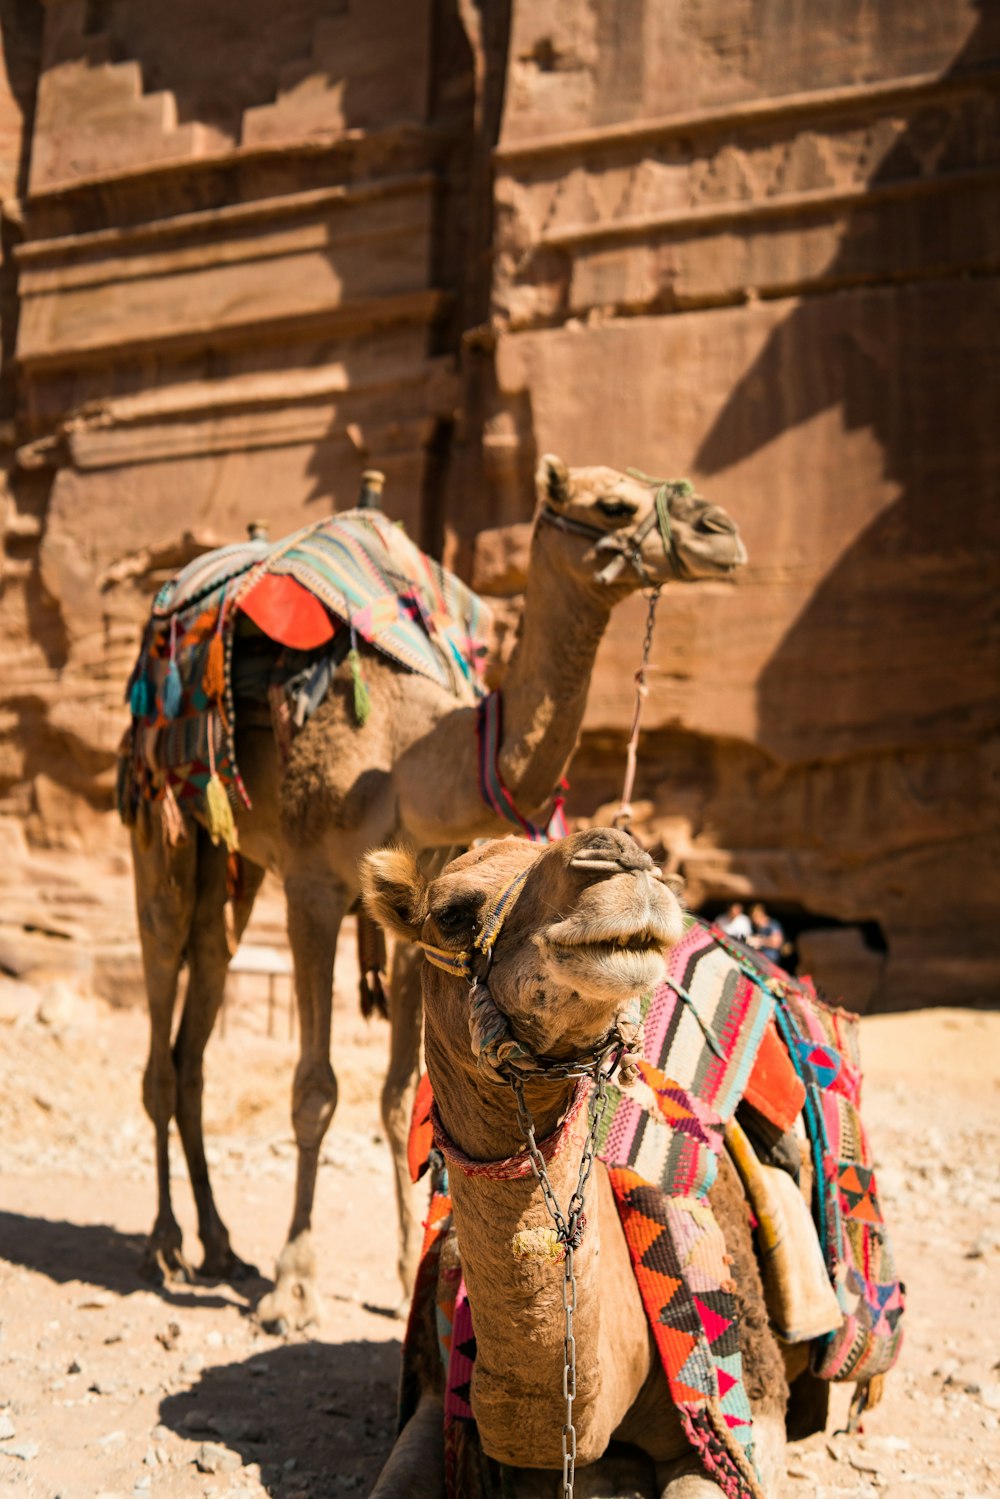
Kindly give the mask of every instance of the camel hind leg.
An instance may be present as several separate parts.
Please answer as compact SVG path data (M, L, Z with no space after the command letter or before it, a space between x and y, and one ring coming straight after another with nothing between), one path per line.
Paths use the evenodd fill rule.
M202 1113L204 1052L222 1003L231 954L225 924L227 892L227 854L225 848L213 846L205 830L199 827L195 899L187 950L188 978L183 1011L172 1053L177 1085L176 1115L197 1208L198 1230L205 1256L199 1273L207 1277L233 1280L256 1274L256 1270L242 1261L232 1250L228 1232L215 1205L204 1147ZM242 891L234 903L235 936L238 941L246 926L265 870L243 859Z
M300 1026L300 1052L293 1083L292 1120L298 1151L294 1207L288 1239L277 1261L275 1288L260 1301L256 1313L265 1327L279 1331L305 1327L320 1320L322 1313L316 1281L316 1259L312 1244L311 1225L320 1150L337 1105L337 1081L330 1062L333 977L338 932L349 902L348 891L330 870L307 868L286 872L285 883L289 936L294 962L296 996Z
M135 832L132 838L133 866L137 916L150 1024L149 1052L143 1079L143 1104L154 1126L158 1198L157 1214L141 1261L140 1274L155 1282L192 1278L192 1273L182 1254L182 1233L173 1212L170 1193L168 1125L175 1112L177 1092L171 1036L179 973L185 957L195 902L196 878L196 850L194 838L172 849L163 838L159 815L154 810L151 839L145 848Z
M397 1311L400 1316L405 1316L413 1289L422 1240L421 1222L426 1200L426 1186L414 1186L410 1179L407 1149L411 1113L419 1075L422 1022L421 969L423 955L417 945L397 941L393 952L391 982L389 992L390 1046L389 1062L381 1096L381 1115L391 1154L399 1220L398 1271L404 1297Z

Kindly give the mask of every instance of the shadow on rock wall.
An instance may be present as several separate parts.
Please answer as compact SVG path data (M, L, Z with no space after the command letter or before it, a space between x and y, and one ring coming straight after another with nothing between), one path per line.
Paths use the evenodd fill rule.
M1000 227L995 186L988 193L974 189L915 194L881 207L868 203L850 216L838 254L824 272L822 294L805 296L769 337L701 445L695 466L707 476L736 464L827 408L839 405L845 429L869 428L881 445L885 475L900 493L841 553L771 656L758 683L758 742L787 767L832 761L828 798L854 762L854 792L828 808L847 868L868 861L874 915L897 933L889 949L906 967L909 952L950 964L959 951L970 954L969 984L981 984L976 958L992 952L988 914L1000 896L990 845L998 815L989 762L997 728L996 683L1000 678L1000 511L996 503L1000 440L991 397L1000 373L995 334L1000 303ZM921 110L869 178L873 189L931 168L940 174L997 161L996 110L972 101ZM948 72L953 77L1000 62L1000 12L984 5L979 23ZM865 285L873 244L885 260L900 271ZM826 479L812 498L817 509L838 504Z

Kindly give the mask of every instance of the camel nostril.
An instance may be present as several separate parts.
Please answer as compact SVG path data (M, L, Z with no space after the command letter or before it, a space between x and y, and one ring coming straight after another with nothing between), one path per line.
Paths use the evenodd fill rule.
M637 844L634 839L616 829L602 828L589 830L580 836L577 850L570 859L570 867L575 870L610 873L618 873L654 869L650 855Z

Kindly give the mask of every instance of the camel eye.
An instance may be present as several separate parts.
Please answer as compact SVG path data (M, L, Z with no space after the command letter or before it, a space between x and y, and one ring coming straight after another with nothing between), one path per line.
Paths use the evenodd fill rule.
M612 499L601 499L596 502L596 508L607 518L615 520L626 520L635 516L638 508L635 504L618 498Z
M465 898L447 904L433 912L434 922L445 939L459 939L473 933L478 915L482 905L482 897Z

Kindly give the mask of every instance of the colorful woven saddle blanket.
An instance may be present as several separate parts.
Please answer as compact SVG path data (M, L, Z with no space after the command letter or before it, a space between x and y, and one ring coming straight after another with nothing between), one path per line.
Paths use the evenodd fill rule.
M295 648L315 648L331 638L340 622L389 657L460 695L476 681L475 663L486 620L485 604L462 582L419 549L400 526L376 510L345 512L311 525L272 545L256 542L224 548L195 560L160 590L153 605L153 619L165 621L216 600L247 614L271 637Z
M306 701L315 708L332 677L331 667L362 640L405 668L433 680L461 701L473 703L483 694L478 675L488 614L481 600L459 580L418 549L401 528L378 511L350 511L309 526L273 545L258 541L225 547L195 559L158 592L126 694L133 711L132 741L120 779L119 806L127 822L138 799L171 795L203 801L212 777L249 804L236 763L233 738L234 668L234 642L241 617L285 648L276 665L271 652L269 688L304 674ZM360 659L354 656L351 669L360 677ZM247 653L241 646L237 669Z
M816 1134L825 1092L838 1078L849 1090L857 1068L831 1040L824 1017L834 1017L842 1042L849 1039L848 1017L823 1005L811 990L782 975L778 984L745 951L700 920L693 920L670 957L667 980L644 1001L645 1042L640 1081L627 1092L613 1086L598 1139L657 1351L682 1425L711 1478L733 1499L759 1495L750 1407L743 1380L735 1301L723 1236L706 1196L715 1178L727 1123L748 1094L763 1103L765 1089L774 1099L773 1116L783 1121L803 1106L810 1145L818 1162L816 1214L824 1228L828 1267L845 1312L845 1329L813 1346L813 1366L824 1377L866 1379L890 1366L898 1353L902 1296L877 1202L867 1143L858 1125L845 1135ZM424 1158L435 1165L432 1204L407 1343L423 1318L422 1299L432 1297L446 1382L446 1450L449 1495L503 1493L497 1469L479 1450L469 1395L476 1351L472 1317L458 1263L441 1259L452 1227L443 1152L431 1150L426 1085L411 1139L411 1168L416 1175ZM858 1216L842 1185L852 1165L861 1170L871 1211ZM413 1406L415 1372L404 1345L403 1421ZM862 1242L849 1225L865 1224Z

